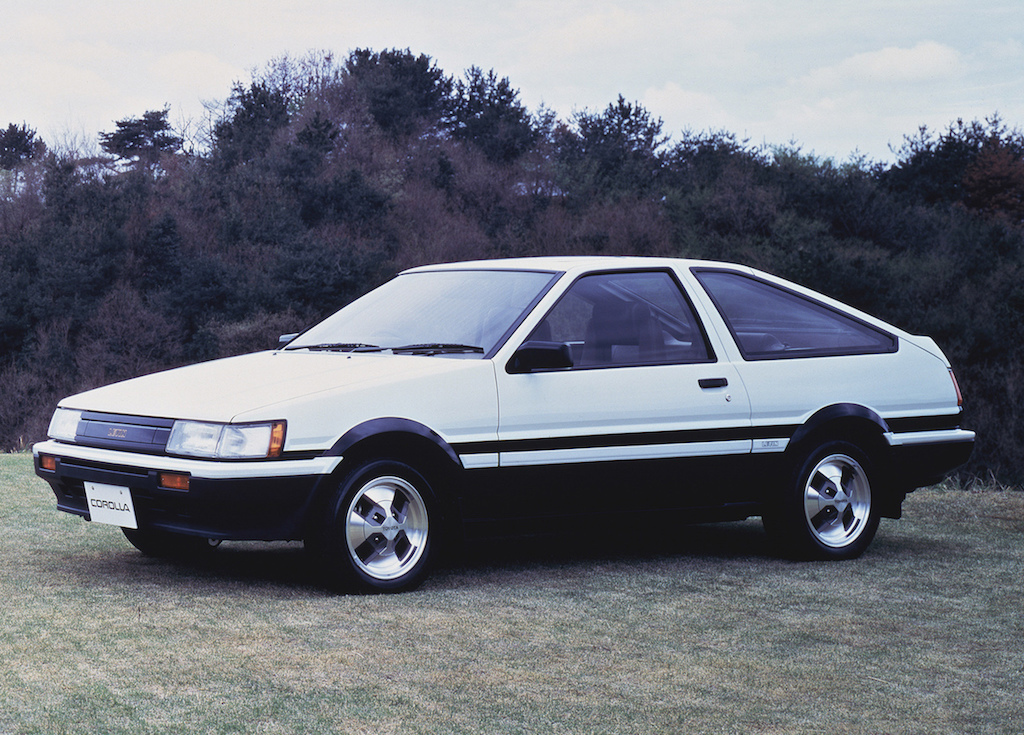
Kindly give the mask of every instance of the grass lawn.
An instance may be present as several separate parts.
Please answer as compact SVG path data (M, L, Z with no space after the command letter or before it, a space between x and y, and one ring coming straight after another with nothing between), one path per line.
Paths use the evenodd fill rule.
M673 544L615 553L519 542L514 553L499 547L480 548L465 565L440 568L418 591L394 596L337 596L313 585L297 545L224 544L206 566L145 559L116 530L57 512L49 487L33 475L29 455L0 455L0 599L0 735L28 733L821 733L1024 733L1024 492L933 489L911 495L901 521L884 521L875 542L861 560L841 563L795 563L770 557L759 522L681 528Z

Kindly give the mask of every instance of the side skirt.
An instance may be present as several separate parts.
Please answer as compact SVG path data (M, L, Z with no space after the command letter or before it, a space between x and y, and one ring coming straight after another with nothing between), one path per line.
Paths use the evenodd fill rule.
M651 522L660 514L670 513L680 522L696 523L727 520L739 520L760 513L761 503L771 495L770 478L779 476L782 465L782 454L746 454L713 457L620 461L469 470L463 473L463 485L459 490L459 508L468 533L497 531L500 526L518 527L529 533L543 528L564 529L567 523L603 517L624 523Z

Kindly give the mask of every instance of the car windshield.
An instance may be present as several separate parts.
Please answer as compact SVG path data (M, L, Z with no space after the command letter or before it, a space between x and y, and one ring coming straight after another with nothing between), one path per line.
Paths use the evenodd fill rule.
M469 355L490 353L530 306L545 292L555 275L549 272L494 270L451 270L418 272L402 274L358 299L302 334L287 346L288 350L313 349L364 352L387 350L423 354Z

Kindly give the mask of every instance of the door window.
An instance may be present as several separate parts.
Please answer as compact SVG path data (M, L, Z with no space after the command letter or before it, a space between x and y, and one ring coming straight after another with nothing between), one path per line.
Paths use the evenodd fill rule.
M530 336L529 340L562 342L570 345L575 369L583 368L705 362L713 361L714 357L704 333L689 303L672 275L663 271L647 272L605 273L586 276L578 280L560 300Z

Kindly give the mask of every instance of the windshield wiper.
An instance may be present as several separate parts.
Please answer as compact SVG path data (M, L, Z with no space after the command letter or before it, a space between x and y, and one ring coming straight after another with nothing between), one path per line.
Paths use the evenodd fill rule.
M388 348L394 353L403 352L410 352L427 354L429 355L451 353L484 353L484 349L478 346L448 343L425 343L421 344L413 344Z
M484 353L484 349L478 346L450 343L427 343L413 344L391 347L383 347L373 344L354 342L347 343L324 343L309 345L287 346L287 350L331 351L348 352L376 352L389 351L393 353L401 353L406 352L430 355L460 353Z
M380 351L384 349L377 345L355 342L357 343L325 343L310 345L289 346L287 350L295 350L304 349L314 351L331 351L354 352L367 352Z

